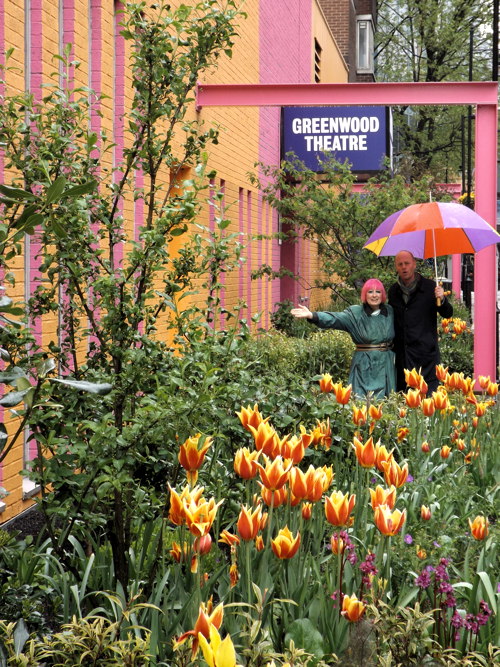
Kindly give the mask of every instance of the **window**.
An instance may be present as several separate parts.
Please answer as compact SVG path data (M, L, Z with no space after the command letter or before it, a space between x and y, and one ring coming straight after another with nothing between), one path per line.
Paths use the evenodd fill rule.
M356 43L357 47L357 73L374 73L373 50L373 36L374 32L373 28L372 15L359 15L357 18L357 39Z
M321 57L322 49L318 41L315 38L314 43L315 52L314 55L314 80L317 84L321 79Z

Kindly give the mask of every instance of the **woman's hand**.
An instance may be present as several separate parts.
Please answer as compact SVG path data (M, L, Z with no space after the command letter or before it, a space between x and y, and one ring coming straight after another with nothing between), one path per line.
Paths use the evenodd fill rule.
M291 312L291 315L297 318L312 318L312 313L307 307L303 305L300 305L295 308L291 309L290 314Z

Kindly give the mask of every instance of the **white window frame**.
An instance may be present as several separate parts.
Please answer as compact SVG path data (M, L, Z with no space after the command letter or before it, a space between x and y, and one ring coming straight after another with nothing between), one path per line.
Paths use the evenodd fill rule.
M374 27L372 15L366 14L356 16L356 71L360 74L374 74ZM362 36L362 30L366 31L366 57L363 58L363 63L361 57L362 55L360 50L362 43L361 34Z

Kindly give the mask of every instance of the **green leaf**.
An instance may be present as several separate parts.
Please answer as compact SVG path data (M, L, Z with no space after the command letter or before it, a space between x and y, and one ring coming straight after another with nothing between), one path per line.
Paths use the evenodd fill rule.
M27 377L24 371L20 367L14 366L12 368L0 373L0 383L8 384L12 384L17 381L21 377Z
M222 219L218 225L219 229L224 230L222 229L226 229L231 223L231 220L229 219Z
M12 299L4 295L5 296L0 297L0 310L2 311L10 307L13 303Z
M66 178L63 176L59 176L49 187L46 192L46 203L49 204L53 203L60 199L62 194L63 194L66 183Z
M64 198L77 198L84 194L88 194L94 191L97 187L97 181L92 180L83 184L70 188L64 192Z
M176 237L181 235L185 233L187 231L187 227L186 226L182 226L184 227L175 228L170 231L170 233L172 237Z
M59 383L72 388L90 393L101 395L105 395L112 391L113 387L110 383L93 383L85 381L80 381L68 379L54 378L50 378L51 381Z
M30 192L25 190L4 185L0 185L0 192L6 197L12 200L25 200L32 201L37 198Z
M17 405L23 401L25 396L31 389L26 389L22 391L14 391L7 394L0 398L0 406L7 407L13 407Z
M310 620L306 618L302 618L294 621L289 627L285 637L285 645L288 645L292 639L296 646L302 649L318 658L322 658L325 652L324 649L323 638L321 634L313 625Z
M54 369L56 365L55 361L53 358L49 358L44 360L43 361L38 367L38 372L39 376L44 377Z
M37 226L42 224L44 220L44 216L40 213L36 213L28 217L23 226L19 227L19 229L29 234L32 234L34 230Z

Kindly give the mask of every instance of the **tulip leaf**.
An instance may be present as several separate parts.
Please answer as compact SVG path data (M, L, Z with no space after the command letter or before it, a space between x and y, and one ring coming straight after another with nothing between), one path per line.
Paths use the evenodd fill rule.
M293 640L296 647L300 648L320 659L325 655L323 639L321 634L314 626L310 620L306 618L301 618L294 621L289 627L285 637L285 645L289 645L290 641Z

